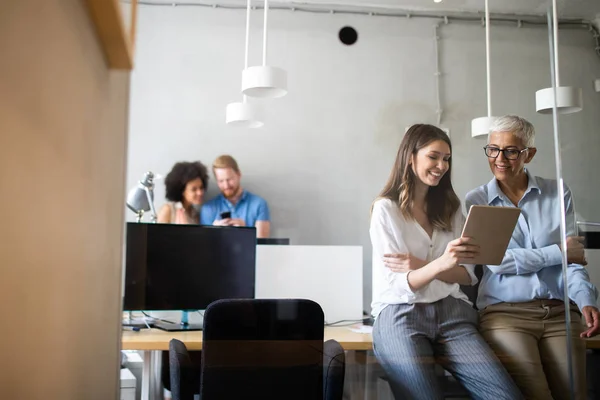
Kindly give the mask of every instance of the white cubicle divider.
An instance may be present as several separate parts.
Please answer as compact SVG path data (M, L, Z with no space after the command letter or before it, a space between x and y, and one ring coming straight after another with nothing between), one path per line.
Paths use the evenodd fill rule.
M325 321L329 323L344 320L358 320L362 318L363 300L363 255L361 246L304 246L286 245L282 246L266 245L258 245L256 256L256 298L302 298L312 300L320 304L324 311Z
M137 384L136 382L136 378L130 370L126 368L122 368L120 371L120 400L136 400L136 388Z

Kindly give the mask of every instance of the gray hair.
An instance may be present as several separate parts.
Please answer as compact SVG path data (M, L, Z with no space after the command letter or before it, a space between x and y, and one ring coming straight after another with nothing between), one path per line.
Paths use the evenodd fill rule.
M504 115L506 116L499 117L495 119L490 128L490 134L493 132L509 132L521 140L526 147L534 147L535 130L532 124L524 118L514 115Z

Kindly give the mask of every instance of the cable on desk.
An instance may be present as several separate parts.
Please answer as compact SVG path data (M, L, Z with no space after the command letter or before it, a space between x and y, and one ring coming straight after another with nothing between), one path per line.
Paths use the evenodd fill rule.
M360 322L365 322L365 319L360 319L356 320L341 320L329 323L326 320L324 325L329 327L340 326L338 327L344 326L348 326L353 325Z
M156 320L167 323L172 324L174 324L174 322L167 320L161 318L153 317L145 312L143 310L142 313L144 316L150 318L148 319Z

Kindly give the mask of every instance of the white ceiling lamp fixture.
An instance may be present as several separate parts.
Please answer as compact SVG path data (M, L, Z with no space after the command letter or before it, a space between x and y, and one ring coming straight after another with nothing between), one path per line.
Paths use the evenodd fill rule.
M264 124L264 118L262 118L262 113L260 109L257 105L247 102L246 96L244 96L243 102L237 102L228 104L226 108L226 123L231 126L235 127L256 128L262 127Z
M262 110L255 104L249 103L246 95L243 95L243 101L228 104L226 108L226 122L229 126L252 128L258 128L264 125L264 120ZM245 43L245 71L248 67L249 35L251 4L251 0L247 0L246 28Z
M556 102L556 109L558 114L568 114L581 111L583 107L583 98L581 88L570 87L566 86L560 86L559 75L558 37L558 21L556 0L552 0L553 22L551 26L549 20L549 30L552 30L552 40L550 40L550 48L554 58L554 70L555 70L553 86L548 88L543 89L536 91L536 111L541 114L552 114Z
M242 75L242 92L246 95L261 98L276 98L281 97L287 94L287 72L283 69L267 65L267 40L268 36L267 27L269 3L268 0L265 0L264 7L263 45L262 66L254 66L245 68Z
M485 19L486 41L486 68L487 90L487 116L473 119L471 123L472 137L476 137L486 135L488 135L491 126L496 118L492 116L491 94L490 51L490 38L489 40L490 22L488 0L485 0Z

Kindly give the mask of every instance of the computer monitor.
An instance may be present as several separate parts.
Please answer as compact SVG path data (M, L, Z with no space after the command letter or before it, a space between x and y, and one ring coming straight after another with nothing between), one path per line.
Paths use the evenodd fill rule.
M578 236L582 236L584 239L584 247L587 249L600 249L600 223L595 222L577 221L577 226Z
M600 249L600 231L587 231L581 230L580 235L584 237L584 247L587 249Z
M257 238L257 244L260 245L289 245L290 243L290 239L288 238Z
M187 311L204 309L215 300L229 298L255 298L256 229L252 227L221 227L190 225L127 223L126 240L126 262L124 310L139 311L180 310ZM196 327L192 328L184 326L154 326L168 330L180 330L199 329Z

